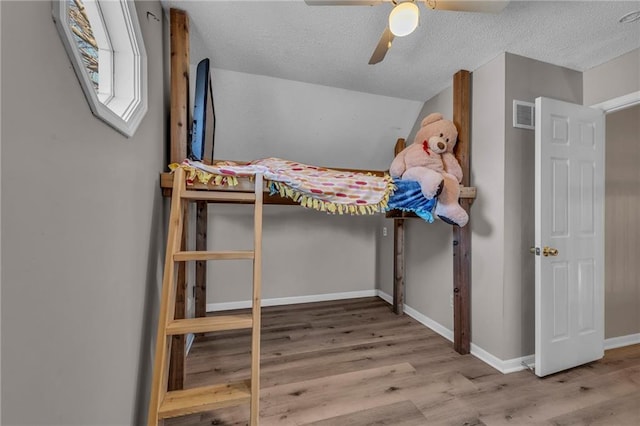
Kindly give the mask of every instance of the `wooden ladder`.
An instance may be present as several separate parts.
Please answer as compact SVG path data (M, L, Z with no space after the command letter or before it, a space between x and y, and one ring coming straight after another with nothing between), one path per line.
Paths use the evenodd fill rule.
M157 425L166 418L174 417L238 405L250 402L250 425L257 426L259 415L259 393L261 305L261 261L263 182L262 174L255 174L255 192L203 191L186 189L185 171L179 167L174 174L173 187L161 300L148 420L148 426ZM190 333L203 333L239 329L252 329L251 356L251 380L167 392L171 336ZM202 260L230 260L233 259L253 259L253 276L252 313L248 314L182 319L174 319L176 292L176 262ZM254 203L254 250L230 251L180 251L186 207L190 200L235 201Z

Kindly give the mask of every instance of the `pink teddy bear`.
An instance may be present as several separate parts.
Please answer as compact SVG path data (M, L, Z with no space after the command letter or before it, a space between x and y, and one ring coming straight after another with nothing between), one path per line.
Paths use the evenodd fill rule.
M391 163L389 173L394 178L400 178L420 183L421 191L426 198L438 198L434 213L445 222L463 227L469 220L467 212L458 203L460 191L459 185L462 180L462 170L457 160L453 154L453 150L457 141L457 130L453 122L444 119L441 113L433 113L424 118L414 140L413 144L407 147L397 155Z

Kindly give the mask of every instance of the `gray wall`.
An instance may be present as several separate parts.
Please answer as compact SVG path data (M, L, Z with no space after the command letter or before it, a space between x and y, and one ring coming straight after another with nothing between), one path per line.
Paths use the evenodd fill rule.
M410 134L406 137L407 145L413 142L417 133L420 128L422 119L431 113L436 112L442 113L446 119L452 120L453 112L453 87L449 86L443 90L424 104L413 127L412 128Z
M405 302L408 306L425 315L430 319L450 329L453 327L453 311L450 305L450 296L452 292L453 266L452 259L452 228L437 219L432 225L418 219L405 220ZM378 267L380 272L378 284L378 288L388 295L393 295L393 223L388 219L382 224L388 228L388 238L383 237L379 232L377 238L380 245ZM441 112L447 119L452 119L453 109L453 96L452 87L449 87L423 105L411 131L406 138L407 145L412 144L423 117L434 112Z
M413 101L275 78L225 70L214 69L212 79L218 125L216 131L216 158L247 160L268 157L293 158L300 162L338 167L345 167L369 169L386 169L393 158L393 147L398 137L404 137L415 121L422 103Z
M606 138L605 237L605 338L624 336L640 333L640 302L638 298L640 293L640 283L636 258L639 245L637 225L638 193L638 169L633 160L638 158L640 116L636 107L607 115L606 128ZM584 72L584 105L592 105L640 91L640 48Z
M471 177L473 185L479 189L471 210L472 242L472 343L500 360L512 360L532 354L534 350L534 259L527 251L534 241L534 131L512 127L512 103L514 99L531 102L540 95L580 104L587 103L582 94L596 91L591 85L596 85L599 93L589 102L599 102L625 94L620 87L633 92L639 88L632 79L621 85L613 76L637 75L638 57L636 51L584 73L507 53L501 55L473 72ZM638 145L638 108L609 115L607 121L607 231L606 338L640 333L640 287L638 273L629 259L638 244L635 220L638 201L637 180L639 175L636 167L631 167ZM425 241L449 247L450 235L433 226L418 226L407 220L407 305L451 331L452 323L448 302L451 276L450 250L443 250L439 253L425 253ZM447 89L424 105L419 117L443 107L443 99L451 96ZM389 280L379 284L379 288L388 293L393 291ZM379 270L392 280L391 264ZM615 254L609 249L616 244Z
M640 215L640 142L640 105L607 115L606 120L606 135L605 234L605 336L609 338L640 333L640 265L637 260L640 247L640 226L638 222Z
M535 135L534 131L512 127L512 104L514 99L533 103L536 97L543 96L582 105L582 73L569 69L511 54L506 54L505 129L505 152L504 233L505 237L504 246L504 347L500 358L509 359L534 353L534 336L535 258L529 253L529 249L535 242L534 233Z
M584 105L592 105L635 92L640 91L640 49L636 49L628 53L584 72Z
M133 138L125 138L92 115L51 18L51 1L0 2L2 10L2 240L2 424L45 425L124 425L144 423L151 361L151 336L154 332L162 260L163 232L163 205L159 189L158 173L164 168L166 110L163 77L163 23L147 18L146 12L163 17L159 1L136 3L148 56L149 84L149 110Z
M2 288L2 244L0 244L0 340L2 333L2 313L1 304L2 296L1 298ZM2 181L2 166L1 168L2 160L2 136L0 133L0 225L2 222L2 205L1 201L2 199L1 195ZM0 84L0 129L2 129L2 101L1 103L2 95L2 84ZM2 368L0 367L0 395L2 395ZM0 54L0 83L2 80L2 58ZM0 424L2 419L2 399L0 396ZM2 17L2 9L0 6L0 24ZM0 30L0 47L2 42L2 33ZM1 350L0 351L0 366L2 365L2 361ZM2 241L1 234L2 236L1 225L0 227L0 241Z
M478 187L478 197L472 207L473 238L472 243L472 340L475 345L501 360L509 360L534 353L534 260L527 249L534 243L534 131L512 128L512 103L514 99L531 102L540 95L577 103L582 103L582 76L579 72L507 53L498 57L473 73L472 120L472 184Z
M375 236L379 222L377 216L328 216L324 213L290 206L265 206L263 218L263 273L262 298L269 299L368 291L373 292L376 282L375 253L376 249ZM209 213L209 250L248 249L252 247L253 210L251 206L211 205ZM228 302L247 301L251 299L251 263L247 261L210 262L207 269L208 279L207 304Z
M507 53L500 55L473 72L471 168L471 183L479 189L471 210L472 242L472 339L474 346L501 360L508 360L533 354L534 265L528 249L533 242L533 208L534 132L511 127L512 99L533 102L536 96L547 96L578 103L582 102L582 75L578 72ZM440 223L430 226L407 220L406 304L450 331L453 327L452 310L449 304L452 277L451 228ZM436 110L450 115L452 93L447 89L425 104L419 118ZM381 284L380 289L391 292L390 284Z
M472 103L471 162L471 184L478 188L477 198L471 207L470 223L472 227L472 269L471 273L472 319L471 339L473 343L499 358L502 352L504 319L503 315L504 297L503 291L504 273L504 245L505 231L504 227L505 213L504 209L505 173L505 130L504 126L505 108L506 55L502 54L485 65L474 71L472 75Z

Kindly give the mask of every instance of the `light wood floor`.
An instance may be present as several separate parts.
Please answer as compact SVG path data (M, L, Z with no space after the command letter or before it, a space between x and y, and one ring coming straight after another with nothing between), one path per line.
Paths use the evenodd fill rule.
M535 424L560 425L640 425L640 345L607 351L603 360L541 379L527 371L503 375L471 355L462 356L453 351L451 343L406 315L396 317L385 302L377 298L360 299L264 308L262 336L261 425L313 425L317 426L370 425L522 425ZM249 377L249 334L243 331L201 337L196 340L187 359L187 387L217 383ZM166 425L247 425L248 407L238 407L169 420Z

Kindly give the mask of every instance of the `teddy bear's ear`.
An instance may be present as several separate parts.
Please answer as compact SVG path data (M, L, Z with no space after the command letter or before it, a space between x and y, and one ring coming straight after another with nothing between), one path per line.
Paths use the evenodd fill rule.
M432 123L443 119L443 115L440 113L432 113L425 117L421 123L421 127L423 127Z

